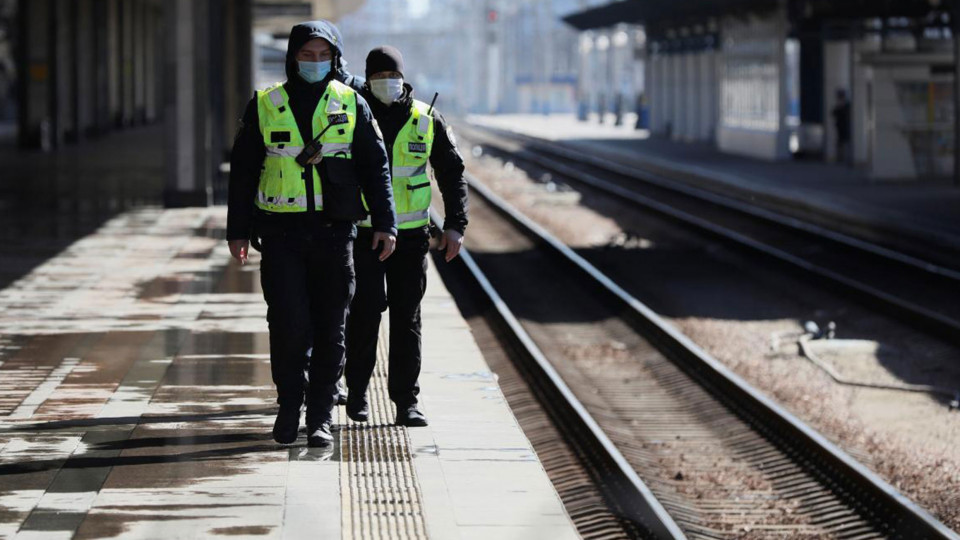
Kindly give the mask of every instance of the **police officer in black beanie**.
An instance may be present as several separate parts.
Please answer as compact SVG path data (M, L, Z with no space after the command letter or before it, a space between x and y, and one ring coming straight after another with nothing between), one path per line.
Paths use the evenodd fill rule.
M458 255L467 223L467 188L462 157L456 146L453 132L436 109L415 98L412 86L404 81L404 66L402 54L395 47L385 46L371 50L366 60L367 81L361 91L380 127L391 165L393 190L398 218L398 237L395 254L381 262L369 248L370 223L361 223L354 252L357 286L347 325L347 362L345 370L348 393L346 412L354 421L366 421L369 413L366 391L375 365L381 313L389 306L390 325L388 371L388 393L397 408L396 424L408 426L427 426L427 419L418 406L418 379L421 368L421 319L420 304L426 288L427 255L430 237L428 215L432 189L426 166L429 162L442 197L445 211L445 221L440 246L448 263Z

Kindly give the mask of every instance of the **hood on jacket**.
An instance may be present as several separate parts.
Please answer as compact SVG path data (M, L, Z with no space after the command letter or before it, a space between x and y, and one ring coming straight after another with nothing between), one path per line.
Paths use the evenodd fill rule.
M333 52L332 67L331 73L339 75L342 69L343 40L339 30L333 23L325 20L300 22L292 28L288 41L288 47L286 55L286 75L288 80L294 80L295 77L299 77L296 56L302 46L313 39L320 38L325 39L330 45Z

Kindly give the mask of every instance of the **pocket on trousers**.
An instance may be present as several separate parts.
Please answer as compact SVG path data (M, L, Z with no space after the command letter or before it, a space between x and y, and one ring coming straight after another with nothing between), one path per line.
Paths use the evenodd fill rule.
M322 185L323 209L328 219L335 220L356 221L362 219L366 216L361 199L361 192L354 161L341 158L324 158L320 166L325 169L320 171Z

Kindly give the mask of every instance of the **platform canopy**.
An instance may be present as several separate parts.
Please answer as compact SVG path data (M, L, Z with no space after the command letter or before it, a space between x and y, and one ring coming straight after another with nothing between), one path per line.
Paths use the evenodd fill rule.
M777 0L620 0L568 15L563 18L565 22L580 30L585 30L609 27L619 23L650 24L667 21L682 21L693 18L700 19L706 17L727 15L759 10L775 9L778 4Z
M707 18L725 16L738 16L775 10L781 3L777 0L619 0L567 15L562 20L580 30L604 28L623 23L651 25L665 23L675 26L698 22ZM788 11L802 18L857 18L922 16L934 11L947 11L955 0L788 0Z

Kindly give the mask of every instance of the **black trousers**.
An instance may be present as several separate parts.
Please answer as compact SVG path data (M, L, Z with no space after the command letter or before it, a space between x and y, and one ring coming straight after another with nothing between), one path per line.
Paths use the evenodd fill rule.
M299 408L304 402L305 381L304 370L308 370L310 382L306 397L308 427L315 427L331 418L338 394L337 382L342 375L345 359L345 322L355 287L352 251L353 247L353 224L338 223L309 233L296 232L268 235L262 238L261 284L268 307L267 317L270 333L271 370L281 407Z
M389 306L389 322L388 389L390 399L401 408L416 404L419 391L418 379L421 368L421 315L420 304L425 292L427 263L426 258L429 247L429 235L424 231L402 231L398 237L396 250L384 263L378 260L379 250L371 250L372 234L361 228L353 252L357 283L357 290L352 303L347 328L347 359L345 375L349 393L365 394L375 366L379 327L382 313Z

